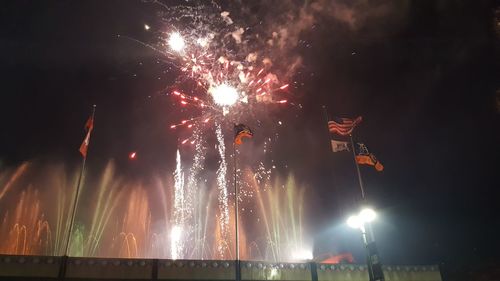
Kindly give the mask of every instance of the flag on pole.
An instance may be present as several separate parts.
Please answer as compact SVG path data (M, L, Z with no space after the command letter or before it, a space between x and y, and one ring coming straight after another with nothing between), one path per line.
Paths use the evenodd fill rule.
M362 121L362 117L358 115L358 117L354 119L346 118L334 118L334 120L332 120L328 121L328 125L330 133L334 133L343 136L347 136L351 135L355 127Z
M384 170L384 166L380 163L373 153L370 153L367 148L363 143L357 143L358 147L358 151L356 153L356 162L359 164L363 164L373 166L379 172Z
M349 151L349 144L348 142L333 140L331 140L331 145L333 153L334 152Z
M246 137L251 138L253 137L253 133L249 127L243 124L235 124L234 127L234 132L235 134L234 139L234 143L238 145L242 144L242 138Z
M90 136L93 129L94 123L93 116L94 115L90 116L85 125L85 129L87 132L85 138L82 143L79 149L80 152L84 158L86 158L89 144L90 140Z

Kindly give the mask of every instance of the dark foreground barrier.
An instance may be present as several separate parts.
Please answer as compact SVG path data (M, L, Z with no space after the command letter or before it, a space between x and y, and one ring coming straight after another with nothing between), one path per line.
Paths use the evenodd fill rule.
M136 259L92 258L33 256L22 256L0 255L0 279L5 280L145 280L205 280L209 281L224 280L235 280L235 261L213 260L180 260ZM240 261L241 279L247 281L281 280L292 281L368 281L367 265L345 264L295 263L279 263L252 261ZM429 266L384 266L385 281L442 281L438 266Z

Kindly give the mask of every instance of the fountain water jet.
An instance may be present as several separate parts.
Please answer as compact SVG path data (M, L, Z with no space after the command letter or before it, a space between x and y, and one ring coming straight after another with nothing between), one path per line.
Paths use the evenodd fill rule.
M178 164L173 176L158 176L146 184L139 182L131 182L117 176L112 161L106 166L99 177L86 175L78 208L69 251L71 256L145 258L208 259L234 258L234 222L233 199L227 191L228 181L219 177L222 173L220 164L218 171L199 173L203 167L194 169L191 165L186 175L179 154L177 160ZM28 165L6 172L0 172L0 190L7 190L0 201L0 214L2 221L0 228L0 254L61 255L68 229L68 215L78 173L71 173L69 177L62 166L40 167L36 165ZM240 211L240 251L242 259L278 261L292 260L295 253L309 252L303 222L304 189L299 188L291 176L285 181L277 179L271 182L257 182L251 168L242 167L239 181L242 189ZM175 192L180 192L184 196L180 203L175 201L179 195ZM198 160L199 165L203 164L201 153ZM178 211L183 207L189 206L183 213ZM213 180L202 180L206 175ZM219 153L226 153L221 146ZM194 170L198 176L192 176Z

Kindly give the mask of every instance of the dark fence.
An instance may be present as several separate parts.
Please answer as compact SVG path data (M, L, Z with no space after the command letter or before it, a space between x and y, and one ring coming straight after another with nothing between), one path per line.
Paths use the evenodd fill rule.
M233 261L217 260L182 260L138 259L94 258L0 255L0 279L5 280L145 280L198 280L202 281L229 280L235 280L237 263ZM241 271L241 280L250 281L278 280L289 281L356 281L369 280L367 266L356 264L326 264L309 262L303 263L279 263L255 261L242 261L238 264ZM403 266L383 266L386 281L442 281L438 266Z

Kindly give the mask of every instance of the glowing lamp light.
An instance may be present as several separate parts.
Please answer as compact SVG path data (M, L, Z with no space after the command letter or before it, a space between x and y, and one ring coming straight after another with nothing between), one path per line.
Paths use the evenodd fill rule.
M169 47L173 50L177 52L179 52L183 50L185 46L185 42L181 35L177 32L173 32L175 33L170 34L168 41Z
M376 214L374 210L367 208L366 208L362 210L361 211L359 215L363 222L371 222L376 219Z
M352 228L356 228L357 229L361 227L363 223L359 217L360 216L350 216L347 221L348 226Z
M349 217L347 221L348 226L352 227L350 228L362 229L364 228L364 224L367 223L374 221L376 217L376 213L373 209L367 208L363 208L358 215L354 215Z
M209 88L209 92L212 96L215 103L221 106L231 106L235 104L237 102L238 98L238 94L237 90L233 87L226 84L220 84L220 85L213 87Z

